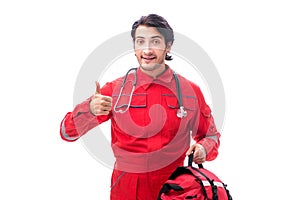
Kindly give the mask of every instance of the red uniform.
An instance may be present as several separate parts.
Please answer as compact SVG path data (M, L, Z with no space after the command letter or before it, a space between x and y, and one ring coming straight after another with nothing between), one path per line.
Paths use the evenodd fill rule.
M187 116L183 118L178 118L176 113L179 108L175 81L172 70L169 67L164 73L155 79L145 74L139 68L136 73L137 83L136 88L133 93L131 103L127 112L123 113L118 113L112 110L109 115L94 116L89 109L89 104L91 97L74 108L73 112L69 112L62 121L60 131L62 139L69 141L74 141L96 126L110 119L111 121L111 144L116 160L114 169L111 180L111 200L156 200L160 189L162 185L173 171L179 166L183 165L185 154L190 145L190 139L191 133L194 140L205 148L207 155L206 160L214 160L218 154L219 140L220 135L215 126L211 111L204 99L202 92L198 86L179 75L178 76L182 93L182 98L183 104L187 112ZM112 82L107 83L101 90L101 94L112 97L114 106L118 97L123 78L119 78ZM124 88L116 109L125 108L130 100L130 94L134 80L134 74L129 74Z

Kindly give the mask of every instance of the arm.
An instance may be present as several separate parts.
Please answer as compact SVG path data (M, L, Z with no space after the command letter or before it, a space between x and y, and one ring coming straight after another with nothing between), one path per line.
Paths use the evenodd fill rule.
M193 134L193 138L196 142L196 144L192 145L186 154L189 155L194 150L194 162L199 164L207 160L208 161L213 160L217 157L218 153L218 149L220 144L220 133L218 132L214 122L214 119L211 113L211 109L206 103L202 93L198 87L195 89L198 99L198 105L199 111L197 119L194 123L194 126L192 130Z
M108 120L111 116L111 97L102 95L100 93L100 87L97 83L96 89L96 93L91 97L76 106L72 112L68 112L62 121L60 125L60 134L62 139L70 142L75 141L90 130L98 125L103 122ZM105 85L104 89L106 93L110 94L110 88Z
M206 104L205 107L201 111L200 117L200 121L197 134L194 138L194 139L198 145L199 144L204 148L206 155L206 160L208 161L213 160L217 157L218 153L218 149L220 144L220 134L217 130L215 125L213 116L212 116L210 108Z

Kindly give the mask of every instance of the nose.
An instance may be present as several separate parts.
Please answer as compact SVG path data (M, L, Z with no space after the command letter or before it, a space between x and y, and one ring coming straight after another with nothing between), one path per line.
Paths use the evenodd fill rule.
M146 44L145 42L145 44L142 50L143 50L143 53L147 55L152 53L152 49L150 44L149 43L148 41Z
M152 54L152 49L150 48L143 48L143 53L144 55L148 55Z

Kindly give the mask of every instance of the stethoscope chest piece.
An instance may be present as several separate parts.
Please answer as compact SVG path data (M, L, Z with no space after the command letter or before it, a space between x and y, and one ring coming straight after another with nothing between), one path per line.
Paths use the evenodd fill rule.
M187 116L187 111L183 108L185 107L181 106L180 107L177 111L177 116L178 118L182 118Z

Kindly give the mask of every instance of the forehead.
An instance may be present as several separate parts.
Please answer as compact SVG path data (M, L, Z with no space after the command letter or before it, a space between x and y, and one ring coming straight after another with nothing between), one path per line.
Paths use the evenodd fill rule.
M141 37L144 38L148 38L159 37L163 39L164 38L162 34L154 27L150 27L142 25L141 25L137 27L135 34L135 38Z

